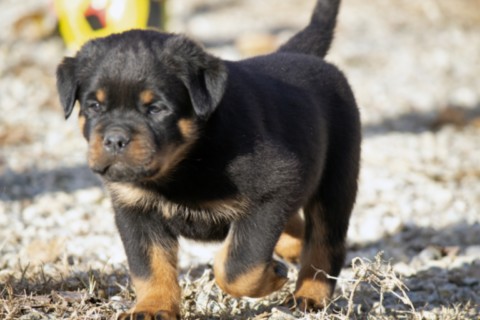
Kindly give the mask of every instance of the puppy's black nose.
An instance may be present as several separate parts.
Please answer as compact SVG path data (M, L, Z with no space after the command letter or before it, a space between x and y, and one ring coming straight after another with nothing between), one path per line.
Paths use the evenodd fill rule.
M111 153L120 153L126 148L130 141L129 135L125 132L122 130L118 129L115 129L108 131L105 135L103 142L103 143L105 150Z

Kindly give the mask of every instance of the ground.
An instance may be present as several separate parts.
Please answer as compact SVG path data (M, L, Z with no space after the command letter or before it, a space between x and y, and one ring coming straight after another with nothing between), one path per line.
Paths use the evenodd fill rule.
M362 164L359 195L351 220L347 261L339 279L334 302L325 310L313 314L295 310L290 302L297 265L290 265L291 280L285 289L264 299L234 299L220 292L212 280L211 259L217 247L183 242L180 260L184 302L181 310L186 319L346 319L350 318L413 319L477 319L480 315L480 158L480 23L479 0L426 0L415 2L404 0L345 0L341 9L334 45L326 59L339 66L349 78L361 110L363 126ZM99 181L86 167L85 146L74 118L65 122L55 90L54 68L67 52L50 19L49 0L3 0L0 6L0 319L109 319L130 306L135 297L129 281L124 252L114 225L109 199ZM170 31L183 32L203 43L211 52L227 59L236 59L271 50L307 23L314 0L171 0L168 4L168 27Z

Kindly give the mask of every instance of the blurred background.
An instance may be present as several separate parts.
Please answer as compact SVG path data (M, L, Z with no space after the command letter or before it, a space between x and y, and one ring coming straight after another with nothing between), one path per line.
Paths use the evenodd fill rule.
M327 59L345 72L353 88L362 114L364 140L359 194L349 233L349 262L355 256L372 257L381 250L392 261L397 271L406 277L419 305L474 301L479 306L480 275L480 0L369 0L344 0L338 20L336 37ZM18 263L40 264L52 270L64 264L83 270L125 263L125 256L115 229L109 200L99 181L86 167L86 146L73 117L65 122L55 89L55 68L64 55L73 55L78 44L74 26L59 28L59 18L83 25L83 35L102 35L102 27L109 13L96 10L109 1L93 1L79 12L62 6L75 1L23 0L0 0L0 281L13 273ZM315 0L169 0L155 3L153 18L147 4L131 1L128 22L160 27L170 32L182 32L201 42L209 51L226 59L238 59L272 51L307 23ZM186 246L180 260L183 267L208 261L215 248ZM425 281L435 281L437 290L421 284Z

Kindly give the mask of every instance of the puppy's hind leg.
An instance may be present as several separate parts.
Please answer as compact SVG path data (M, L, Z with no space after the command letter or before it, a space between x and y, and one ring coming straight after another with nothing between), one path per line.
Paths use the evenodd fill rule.
M305 223L305 232L304 245L301 258L301 267L297 280L295 296L300 303L300 308L321 308L325 306L332 294L336 283L335 279L326 277L327 274L335 278L339 275L345 259L345 244L350 215L354 204L357 188L358 164L358 149L354 149L350 154L353 158L339 160L335 158L336 162L327 164L319 187L317 191L304 209Z
M341 230L332 230L325 218L325 210L320 202L313 201L305 209L306 220L305 241L301 258L301 268L298 275L295 296L302 310L304 307L311 308L324 307L333 292L336 280L328 279L326 275L338 276L344 260L345 250L343 237L335 231ZM336 228L346 230L346 228L337 225Z

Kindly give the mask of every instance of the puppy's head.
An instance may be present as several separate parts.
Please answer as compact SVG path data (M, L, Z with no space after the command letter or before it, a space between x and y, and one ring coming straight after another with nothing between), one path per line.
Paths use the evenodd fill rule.
M183 36L136 30L92 41L86 44L74 58L65 58L57 70L57 87L66 118L72 113L76 100L80 105L79 119L82 131L89 144L88 160L90 168L108 181L135 182L160 179L173 169L185 156L197 139L202 126L214 111L222 98L226 84L227 72L222 61L208 54L196 44Z

